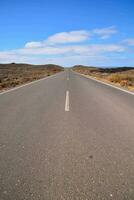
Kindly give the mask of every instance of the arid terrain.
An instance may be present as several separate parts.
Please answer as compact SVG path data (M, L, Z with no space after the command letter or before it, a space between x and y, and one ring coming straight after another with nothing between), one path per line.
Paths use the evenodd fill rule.
M24 84L25 83L30 82L34 80L40 79L44 77L52 75L63 70L63 69L61 66L49 64L50 65L38 65L20 64L13 63L9 64L0 64L0 90L3 90L14 87L18 85Z
M109 68L98 68L90 66L89 67L87 66L77 65L72 68L75 72L77 72L83 74L87 76L91 76L104 81L110 83L117 85L121 87L124 87L132 91L134 91L134 67L127 67Z

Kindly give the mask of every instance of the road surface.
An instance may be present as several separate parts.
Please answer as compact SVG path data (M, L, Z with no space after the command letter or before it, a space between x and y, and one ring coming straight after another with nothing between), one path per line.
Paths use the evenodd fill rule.
M69 69L56 75L7 93L0 95L0 200L112 200L134 200L134 95L129 94L74 73Z

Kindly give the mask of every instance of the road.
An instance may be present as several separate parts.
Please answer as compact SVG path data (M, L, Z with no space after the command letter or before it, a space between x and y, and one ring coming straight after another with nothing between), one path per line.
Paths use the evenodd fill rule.
M112 200L134 200L134 95L129 94L74 73L69 69L54 76L12 91L4 94L0 95L0 200Z

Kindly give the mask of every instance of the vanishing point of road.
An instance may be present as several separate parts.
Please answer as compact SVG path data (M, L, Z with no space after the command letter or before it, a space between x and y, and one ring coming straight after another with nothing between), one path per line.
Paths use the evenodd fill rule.
M44 79L14 90L4 93L0 95L0 200L112 200L134 200L134 95L125 92L82 76L75 73L70 70L65 71L48 78Z

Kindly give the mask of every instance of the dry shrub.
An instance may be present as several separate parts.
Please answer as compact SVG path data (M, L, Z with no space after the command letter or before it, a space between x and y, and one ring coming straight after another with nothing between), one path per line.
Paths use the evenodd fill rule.
M1 83L0 86L1 88L5 88L9 85L6 83Z
M129 85L129 81L127 80L121 80L120 85L124 87L130 86Z
M119 74L110 74L112 75L108 76L108 80L115 83L120 83L121 86L127 86L125 87L130 86L132 86L134 83L134 75L128 74L121 74L117 73Z
M118 74L110 74L112 75L108 76L108 80L115 83L120 83L121 79L121 76Z

